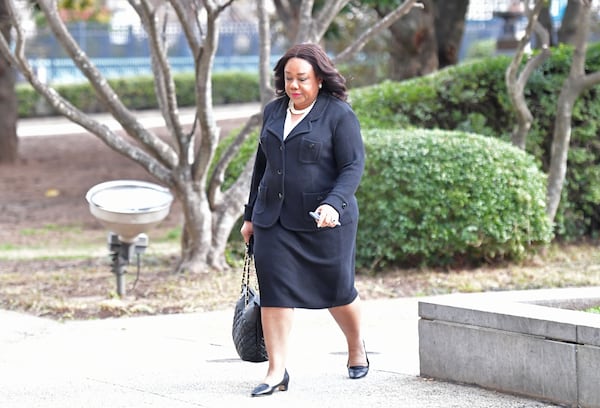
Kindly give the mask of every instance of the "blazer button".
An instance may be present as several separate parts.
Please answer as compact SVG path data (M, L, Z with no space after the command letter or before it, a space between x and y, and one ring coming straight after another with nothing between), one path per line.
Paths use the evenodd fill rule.
M282 174L282 170L280 169L278 169L277 172L278 175L281 175Z
M283 198L283 195L280 191L278 194L278 198L281 199Z

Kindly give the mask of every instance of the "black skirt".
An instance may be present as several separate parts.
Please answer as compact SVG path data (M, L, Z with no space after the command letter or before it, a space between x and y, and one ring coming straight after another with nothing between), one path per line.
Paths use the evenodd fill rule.
M267 307L283 307L313 309L322 309L350 304L358 296L354 285L355 267L355 247L357 228L357 222L331 228L323 228L315 232L302 232L287 230L278 222L269 228L254 227L254 248L255 262L259 285L261 305Z

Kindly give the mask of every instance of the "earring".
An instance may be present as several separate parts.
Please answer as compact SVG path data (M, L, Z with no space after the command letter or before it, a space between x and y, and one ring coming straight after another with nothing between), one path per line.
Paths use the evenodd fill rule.
M323 88L322 87L322 83L319 83L319 89Z

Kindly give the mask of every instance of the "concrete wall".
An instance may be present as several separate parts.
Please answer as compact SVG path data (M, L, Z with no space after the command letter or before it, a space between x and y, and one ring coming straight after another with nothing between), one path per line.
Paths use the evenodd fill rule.
M596 297L600 305L600 288L548 290L546 291L501 292L447 296L419 302L419 341L420 375L427 377L477 385L507 393L524 395L537 399L575 407L600 407L600 315L573 310L560 309L541 305L547 303L559 305L563 302L572 306L579 302L589 304Z

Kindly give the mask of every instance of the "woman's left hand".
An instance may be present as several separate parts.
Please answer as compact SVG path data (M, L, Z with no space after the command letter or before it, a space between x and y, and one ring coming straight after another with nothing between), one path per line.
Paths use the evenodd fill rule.
M331 206L327 204L325 204L318 207L315 212L320 215L319 220L316 220L318 228L327 227L335 227L339 225L339 214L336 209Z

